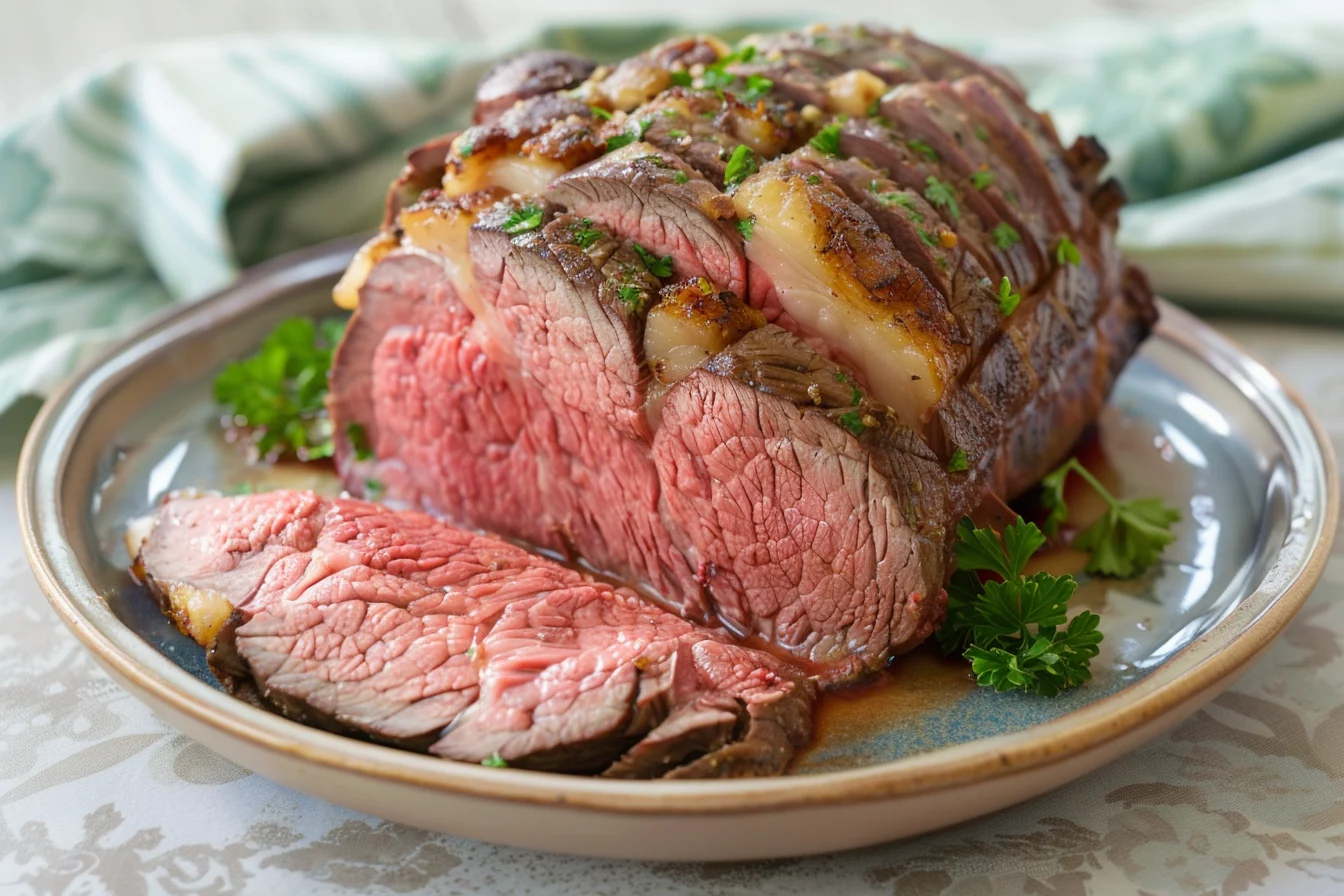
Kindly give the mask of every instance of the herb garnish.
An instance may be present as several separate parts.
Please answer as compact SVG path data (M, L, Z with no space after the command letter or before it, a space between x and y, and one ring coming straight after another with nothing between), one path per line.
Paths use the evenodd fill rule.
M946 208L954 221L960 218L960 210L954 192L949 184L943 182L932 176L927 176L924 197L932 204L938 207Z
M940 157L936 150L926 142L918 140L909 140L907 144L915 153L927 161L934 162L938 161Z
M1012 246L1021 243L1021 238L1019 232L1013 227L1005 222L1001 222L993 228L991 235L997 247L1002 250L1006 250Z
M959 567L949 583L947 617L937 636L944 653L959 653L970 661L978 684L1000 691L1022 690L1049 698L1091 679L1090 662L1098 653L1102 635L1098 630L1099 615L1085 610L1068 619L1068 603L1078 585L1070 575L1056 576L1041 572L1026 577L1023 572L1028 560L1047 540L1037 526L1019 519L1005 528L1001 537L990 528L977 529L965 518L957 527L958 539L954 547ZM975 571L987 571L1001 578L982 581Z
M671 276L673 270L672 263L672 257L669 255L658 257L638 243L632 243L634 250L650 273L659 278L665 278Z
M812 147L825 154L834 156L839 154L839 142L840 124L831 124L822 128L809 142Z
M726 166L724 178L725 187L730 189L735 187L758 170L759 166L754 150L744 144L739 144L733 151Z
M982 169L972 172L970 179L975 189L982 191L986 189L994 183L996 176L993 171L986 169Z
M948 461L946 468L948 472L966 472L969 468L969 462L968 457L964 449L958 447L953 452Z
M644 291L640 287L632 285L627 284L618 286L618 297L622 304L632 311L639 312L645 297Z
M1176 538L1169 528L1182 518L1180 512L1167 506L1158 498L1117 499L1074 457L1041 479L1041 503L1049 512L1045 530L1053 535L1068 516L1068 508L1064 500L1064 488L1069 473L1077 473L1108 505L1107 513L1075 536L1072 546L1091 555L1086 568L1090 573L1131 579L1156 562L1163 549Z
M974 129L975 136L981 141L987 143L989 140L989 135L983 126L976 125Z
M820 185L822 182L821 175L813 173L806 176L806 183L813 186Z
M497 751L490 756L482 760L480 764L483 766L493 768L507 768L508 764L500 755Z
M651 123L651 119L647 118L633 120L627 130L611 137L606 140L606 152L611 152L625 146L643 139L644 134Z
M690 178L686 172L679 170L674 173L673 182L679 185L687 183Z
M590 106L590 111L593 116L601 120L611 120L612 116L611 112L599 106Z
M374 458L374 453L368 440L366 428L360 423L349 423L346 428L346 435L357 461L366 461Z
M919 211L917 206L912 198L904 193L892 192L876 194L876 199L885 206L897 205L907 210L907 216L912 222L919 223L925 219L925 215Z
M580 248L585 250L589 248L598 240L606 235L603 231L592 227L594 221L590 218L584 218L569 225L575 242Z
M1005 316L1010 316L1020 303L1021 295L1012 288L1008 277L1004 276L999 284L998 291L999 306L1001 313Z
M692 77L689 72L682 70L679 70L670 72L670 82L673 86L688 87L692 86Z
M501 225L501 230L506 234L515 235L533 230L540 226L544 215L544 210L540 206L532 205L525 205L513 210Z
M749 74L746 79L747 90L741 97L742 101L752 106L766 97L773 90L774 83L770 78L757 74Z
M1081 261L1081 255L1078 248L1067 235L1060 236L1056 249L1056 260L1059 265L1069 264L1074 265L1079 265Z
M742 236L744 240L748 241L753 237L756 217L753 215L747 218L738 220L736 225L737 229Z
M865 424L862 417L858 411L849 411L839 417L837 421L855 436L861 435L865 430Z
M262 343L255 355L229 364L217 376L212 387L215 400L224 405L234 424L251 430L256 450L263 459L288 455L307 460L330 457L334 450L330 423L324 405L332 353L344 331L344 319L330 318L317 323L305 318L293 318L280 323Z

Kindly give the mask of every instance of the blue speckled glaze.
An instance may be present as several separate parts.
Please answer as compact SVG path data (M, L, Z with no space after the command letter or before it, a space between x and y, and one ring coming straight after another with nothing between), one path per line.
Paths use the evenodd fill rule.
M1280 543L1289 513L1281 459L1270 429L1244 391L1171 343L1153 340L1127 369L1098 425L1098 443L1122 495L1158 495L1183 510L1177 542L1169 548L1159 568L1132 582L1090 580L1084 575L1075 603L1102 613L1105 638L1092 683L1053 699L991 692L969 684L963 667L932 659L932 647L914 659L898 661L880 695L850 699L847 725L822 726L819 741L796 763L796 774L859 767L986 737L1018 731L1056 718L1135 682L1223 618L1247 594L1273 556L1267 546ZM121 534L128 519L146 512L167 489L226 488L245 480L259 487L305 487L335 493L338 487L330 473L314 468L260 468L243 465L239 451L222 440L209 396L209 377L182 381L126 427L106 450L102 484L89 509L104 565L95 577L114 612L123 622L180 667L216 687L200 648L176 631L144 592L124 571L128 561ZM320 308L312 296L289 302Z

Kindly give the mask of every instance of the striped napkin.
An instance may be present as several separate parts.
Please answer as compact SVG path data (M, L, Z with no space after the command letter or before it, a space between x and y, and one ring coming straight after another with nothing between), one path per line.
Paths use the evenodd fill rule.
M620 58L685 28L655 25L554 28L523 42L471 45L329 37L267 37L168 46L104 65L67 86L0 140L0 412L25 393L45 394L94 350L126 334L149 314L176 301L193 301L227 284L241 268L288 250L376 227L386 185L400 165L404 148L465 121L475 81L492 58L525 45L559 46L606 59ZM1113 169L1136 201L1124 212L1121 243L1166 294L1200 308L1344 317L1344 3L1274 0L1163 27L1083 23L1057 31L962 42L971 51L1010 68L1029 86L1034 103L1051 111L1064 137L1095 132L1111 152ZM746 32L739 27L709 29L731 38Z

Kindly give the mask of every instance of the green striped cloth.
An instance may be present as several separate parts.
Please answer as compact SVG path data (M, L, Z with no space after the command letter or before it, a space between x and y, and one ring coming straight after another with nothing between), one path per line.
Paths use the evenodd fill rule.
M463 122L475 82L487 61L521 44L464 46L351 38L276 37L168 46L104 66L70 85L0 138L0 411L25 393L44 394L99 346L124 335L148 314L174 301L192 301L228 283L241 268L288 250L376 226L386 184L399 167L403 148ZM1015 70L1066 135L1097 133L1112 153L1114 170L1136 200L1123 217L1123 245L1167 294L1203 307L1303 311L1344 317L1344 25L1337 0L1326 0L1289 14L1286 2L1156 30L1111 25L966 43L969 49ZM524 43L572 48L607 60L627 55L679 29L666 25L578 27L547 31ZM733 38L740 27L711 29Z

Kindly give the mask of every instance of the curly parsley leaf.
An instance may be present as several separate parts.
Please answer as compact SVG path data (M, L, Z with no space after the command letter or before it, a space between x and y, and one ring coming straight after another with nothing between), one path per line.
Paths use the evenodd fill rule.
M733 151L726 166L724 178L726 189L735 187L758 170L759 164L753 150L744 144L740 144Z
M1021 243L1021 237L1019 233L1016 229L1006 222L1001 222L993 228L991 234L996 246L1001 250L1007 250L1013 245Z
M536 205L524 205L512 211L505 220L501 226L503 232L510 235L515 235L537 229L541 225L544 215L544 209Z
M749 241L753 237L756 219L754 215L747 218L738 220L736 225L737 229L745 241Z
M982 191L986 189L995 182L996 176L993 171L986 169L981 169L973 172L970 176L971 181L976 190Z
M326 458L334 452L330 422L324 404L332 354L344 330L344 319L334 318L316 323L308 318L294 318L283 321L268 335L254 355L229 364L217 376L213 385L214 399L225 407L234 425L248 429L257 453L264 458L291 456L304 460Z
M1008 277L1004 276L999 284L998 291L999 307L1002 314L1007 317L1014 312L1021 302L1021 295L1013 289Z
M663 278L671 276L673 271L672 259L670 255L658 257L638 243L633 243L634 250L641 260L648 271L656 277Z
M821 129L809 142L812 147L825 154L835 156L839 154L839 144L840 124L829 124Z
M934 206L946 209L954 221L960 218L960 209L954 191L950 185L931 175L926 180L925 198Z
M969 459L963 448L956 448L950 457L947 464L947 472L966 472L969 468Z
M605 152L611 152L643 139L644 135L651 123L651 119L643 118L632 121L625 131L607 138L605 142Z
M968 519L958 524L956 550L959 567L949 583L947 617L937 637L945 653L960 652L970 662L978 684L1001 691L1022 690L1049 697L1091 679L1090 662L1098 653L1102 635L1098 630L1099 616L1085 610L1068 619L1068 604L1078 585L1071 576L1054 576L1042 571L1026 577L1022 573L1029 558L1045 543L1045 535L1033 524L1018 520L1005 528L1001 537L991 529L976 529ZM983 582L974 572L984 570L1001 577Z
M571 234L579 247L585 250L589 248L598 240L606 236L602 230L593 228L593 220L588 217L574 222L570 226Z
M1061 236L1056 247L1056 262L1061 266L1067 264L1075 266L1081 264L1081 254L1077 247L1068 236Z
M1068 509L1064 499L1064 490L1068 474L1077 473L1108 504L1104 515L1075 536L1071 546L1091 555L1086 568L1089 573L1120 578L1132 578L1157 562L1162 552L1176 537L1170 528L1182 518L1179 511L1166 505L1158 498L1117 499L1074 457L1041 479L1041 504L1049 512L1045 524L1049 533L1054 534L1068 518Z
M746 90L741 96L741 100L748 105L754 105L768 95L773 89L774 83L770 78L757 74L751 74L746 77Z

